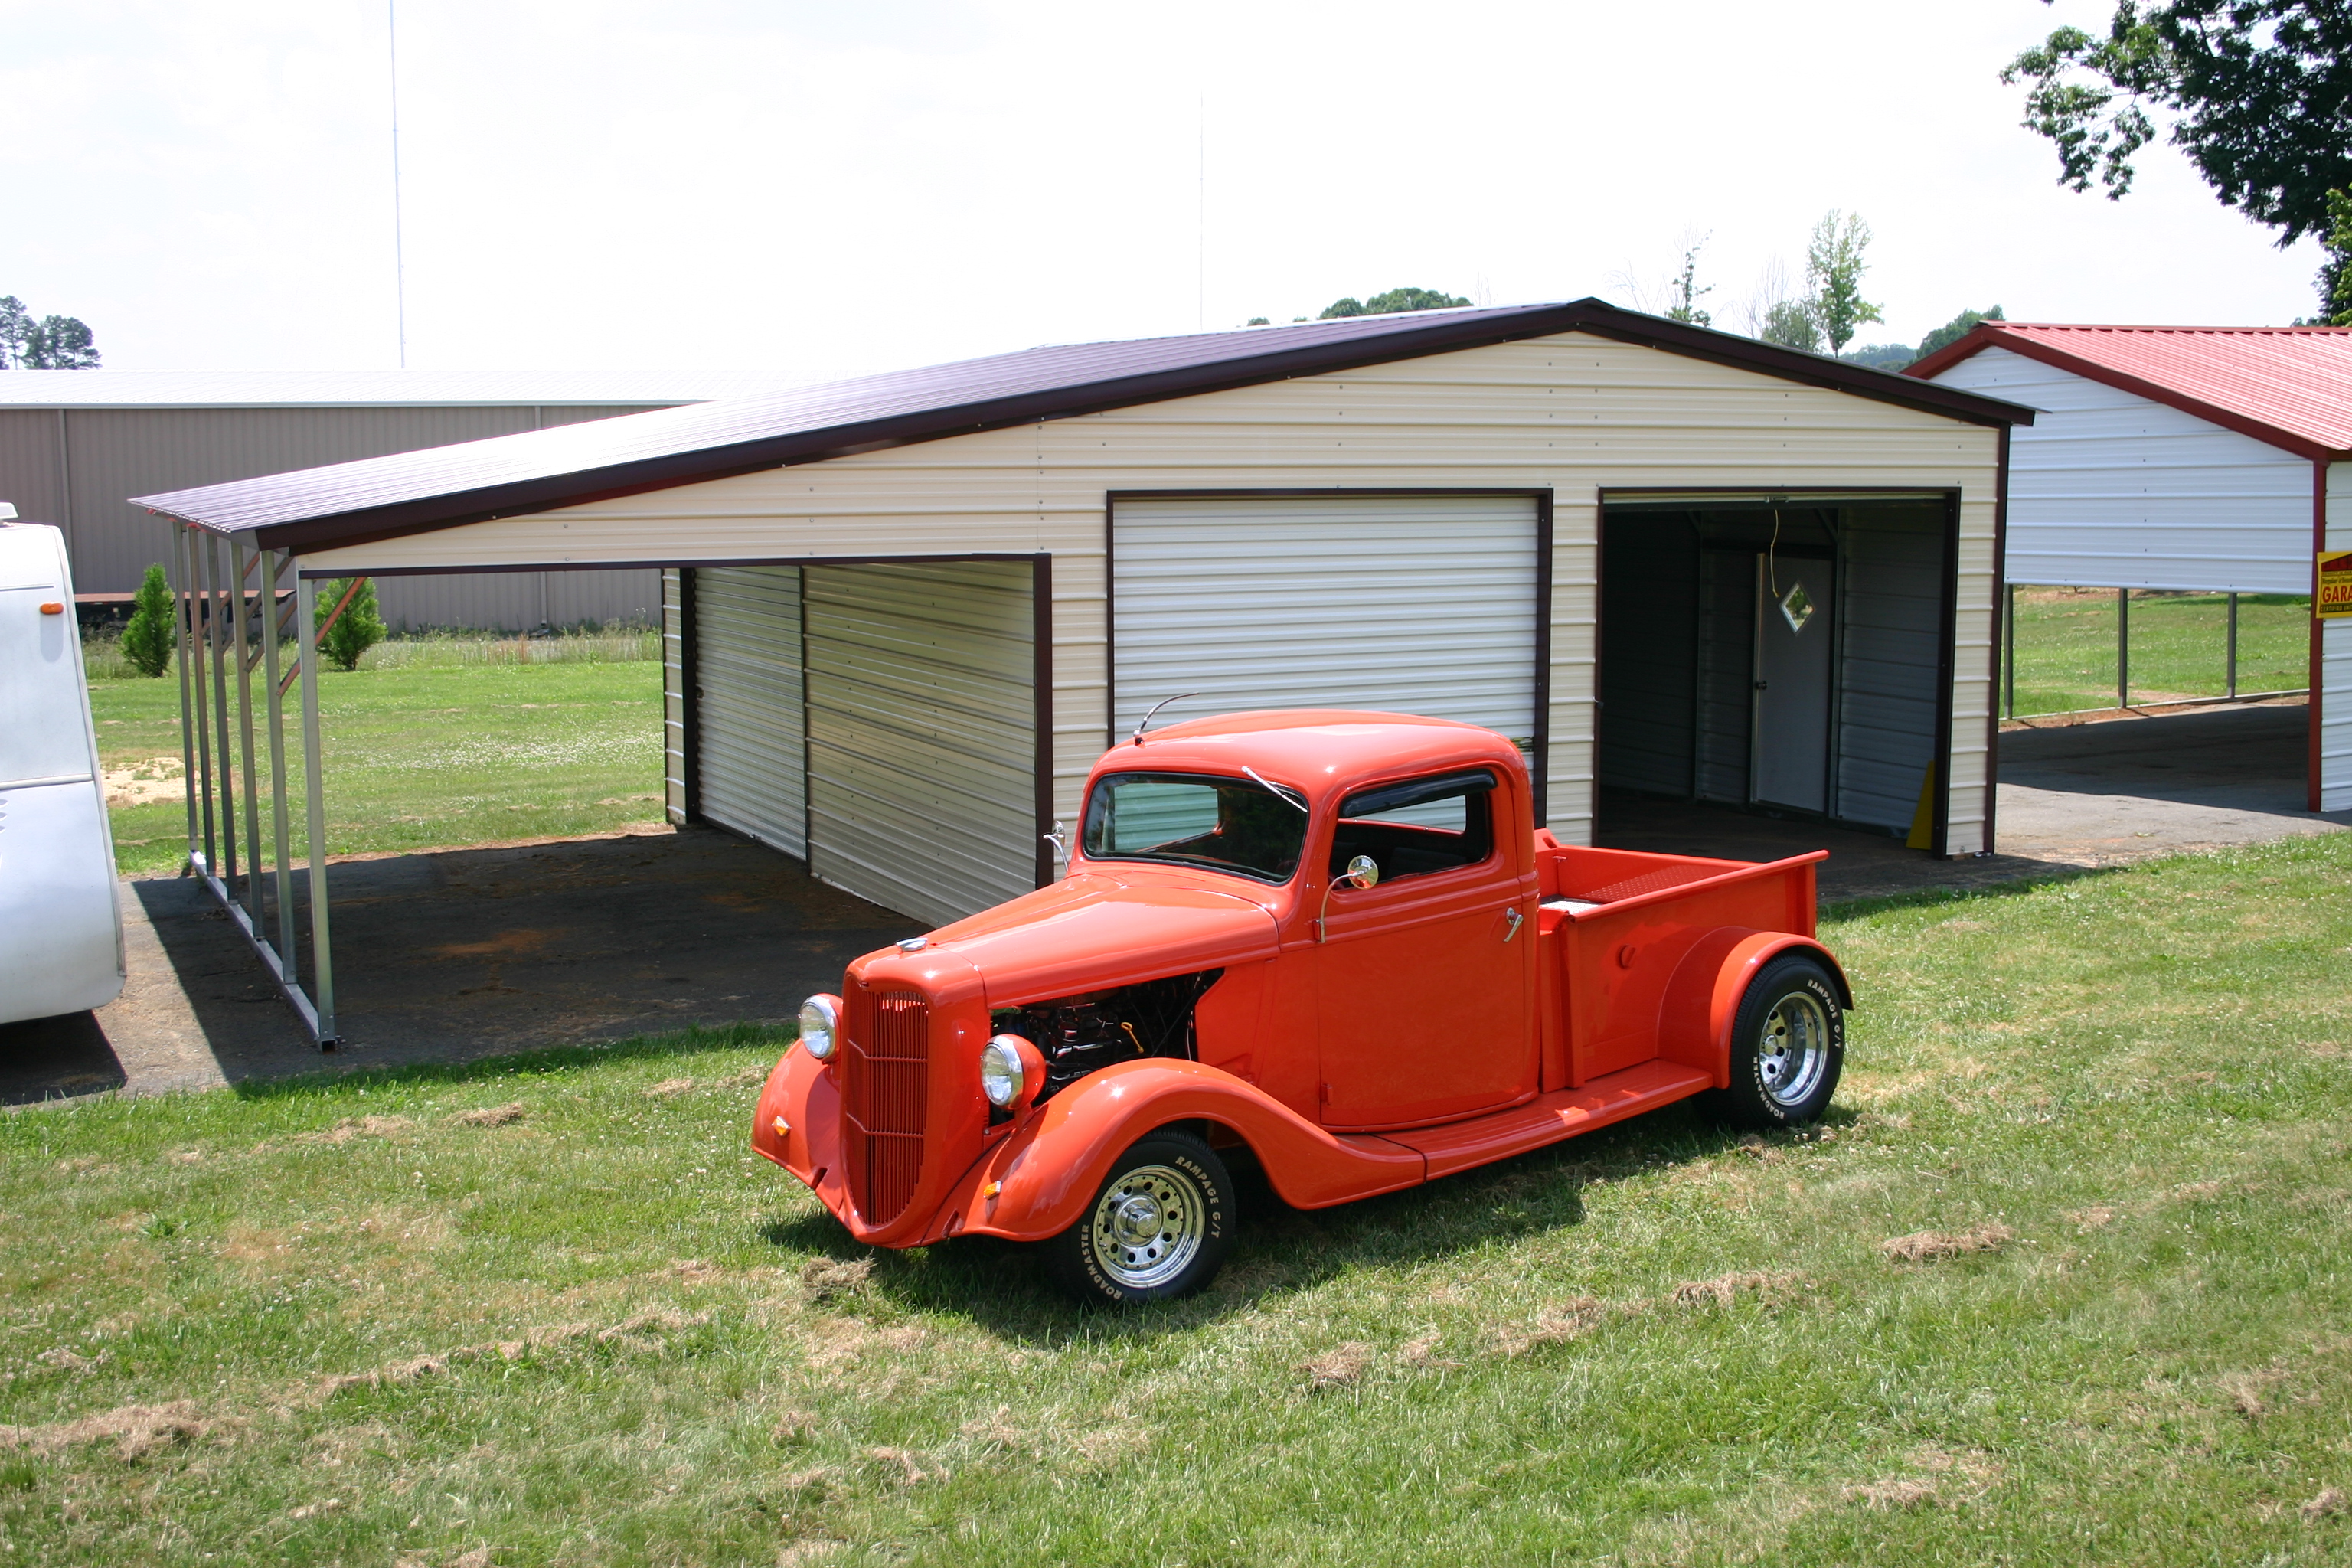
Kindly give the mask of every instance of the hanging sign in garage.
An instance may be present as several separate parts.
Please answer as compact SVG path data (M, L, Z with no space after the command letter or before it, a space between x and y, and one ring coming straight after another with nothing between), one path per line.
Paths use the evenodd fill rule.
M2316 558L2315 589L2314 599L2314 614L2320 618L2352 618L2352 551L2320 552Z

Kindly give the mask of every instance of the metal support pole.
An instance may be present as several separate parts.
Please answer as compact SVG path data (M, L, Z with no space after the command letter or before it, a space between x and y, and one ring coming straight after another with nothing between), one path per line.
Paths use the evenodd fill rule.
M289 816L278 635L277 581L288 555L265 551L263 600L261 613L272 796L275 897L277 906L278 950L283 973L289 977L298 973L289 858Z
M227 596L240 585L224 582L216 541L207 533L203 541L208 573L216 595L209 608L211 635L208 640L219 766L217 771L220 858L213 872L233 896L238 869L236 827L236 789L233 773L234 747L229 731L229 708L226 682L226 629L223 626Z
M247 866L243 891L248 919L257 933L264 921L262 882L258 877L260 843L258 794L247 648L247 574L256 560L245 543L232 536L228 547L231 569L231 668L235 679L238 726L238 770L243 785Z
M298 608L297 627L300 651L308 838L308 881L311 921L313 998L321 1048L331 1048L336 1040L326 861L327 853L318 686L319 640L315 631L316 593L311 580L301 576L297 563Z
M2004 633L2004 698L2007 718L2014 720L2016 716L2016 667L2017 626L2016 622L2017 585L2010 583L2007 586Z
M2232 591L2228 596L2227 643L2227 690L2229 698L2234 701L2238 693L2239 594Z
M216 875L218 860L212 775L210 695L206 689L211 612L211 564L202 534L191 526L187 542L192 582L199 592L190 604L190 673L194 697L197 791L201 805L202 875Z
M2129 608L2129 588L2118 588L2118 709L2129 708L2129 646L2128 639Z
M194 588L190 565L188 527L175 521L173 525L172 576L174 589L174 656L180 685L184 795L187 813L187 857L183 868L192 867L199 851L198 793L196 784L194 722L191 692L190 664L194 655Z

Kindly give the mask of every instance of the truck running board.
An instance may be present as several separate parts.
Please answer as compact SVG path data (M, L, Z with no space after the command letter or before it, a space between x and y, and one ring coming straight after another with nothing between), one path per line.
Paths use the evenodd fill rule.
M1380 1137L1423 1154L1428 1179L1468 1169L1550 1144L1687 1098L1711 1087L1711 1076L1696 1068L1666 1061L1650 1061L1598 1078L1580 1089L1555 1091L1509 1110L1435 1128L1381 1133Z

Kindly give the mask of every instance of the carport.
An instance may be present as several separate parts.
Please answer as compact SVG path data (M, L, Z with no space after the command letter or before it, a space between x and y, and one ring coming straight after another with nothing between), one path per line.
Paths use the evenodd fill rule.
M286 868L285 817L282 645L310 651L252 609L261 583L299 582L298 627L320 580L366 575L656 567L664 572L669 819L722 826L803 861L812 875L884 908L939 924L1051 879L1055 836L1094 758L1163 700L1171 716L1278 705L1417 710L1493 727L1527 754L1543 818L1564 841L1591 840L1600 784L1647 777L1684 798L1717 798L1908 833L1937 855L1974 855L1990 845L1991 653L2003 456L2017 406L1583 300L1058 347L142 499L178 524L180 578L223 612L187 626L191 857L327 1039L335 1037L326 889ZM1768 680L1736 744L1704 710L1703 685ZM1679 718L1643 736L1616 719L1656 701L1654 664L1679 658ZM305 702L312 841L321 843L314 702ZM1674 780L1642 746L1683 748ZM264 847L258 872L236 859L236 834ZM1755 640L1778 619L1792 647ZM1749 665L1728 657L1745 625Z
M2008 578L2017 583L2113 588L2316 595L2317 559L2352 550L2352 329L2126 327L1989 321L1905 372L1911 376L2033 405L2042 416L2016 437L2010 471ZM2310 629L2305 777L2307 811L2352 810L2352 596L2329 617L2315 615Z

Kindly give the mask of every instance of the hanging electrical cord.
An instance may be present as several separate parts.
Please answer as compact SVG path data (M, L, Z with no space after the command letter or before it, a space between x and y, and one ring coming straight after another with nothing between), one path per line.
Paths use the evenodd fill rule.
M1777 563L1776 559L1777 544L1781 529L1781 510L1777 508L1773 510L1774 528L1770 542L1768 546L1768 574L1773 597L1777 602L1780 597L1777 584Z

